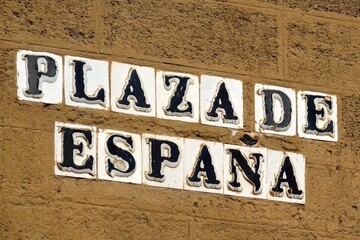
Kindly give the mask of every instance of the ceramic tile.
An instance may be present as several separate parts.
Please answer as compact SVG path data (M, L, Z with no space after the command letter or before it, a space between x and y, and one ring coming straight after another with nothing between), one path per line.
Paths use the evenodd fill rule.
M113 181L142 184L142 167L141 144L141 135L129 133L121 131L99 129L98 138L98 178L101 179Z
M85 58L69 56L65 56L64 66L65 84L65 104L71 106L99 109L109 109L110 105L109 100L109 83L108 62L104 61Z
M61 56L45 52L35 52L24 50L20 50L17 54L17 84L18 88L17 91L19 100L23 100L53 104L57 104L62 103L63 91L63 65Z
M167 119L189 122L199 122L199 80L198 76L183 73L171 72L166 72L158 70L156 73L156 85L157 107L157 117Z
M55 122L54 140L55 148L55 163L54 167L55 171L55 175L58 175L81 178L96 178L97 160L97 136L96 127L87 126L75 124L71 124Z
M138 115L155 117L156 113L155 77L155 69L153 68L114 62L111 64L111 107L112 111L130 114Z
M250 147L230 145L224 144L224 194L245 197L259 198L266 199L267 195L266 173L267 163L267 148ZM244 161L247 166L243 168L241 167L240 163L244 164ZM240 183L240 186L239 186L235 183ZM254 179L251 179L254 175Z
M238 80L213 76L203 75L201 76L200 91L200 118L202 124L232 128L243 128L243 93L242 82Z
M298 91L298 133L300 137L319 140L336 142L338 139L337 112L337 97L334 95L330 95L322 93L306 91Z
M305 159L303 155L295 153L270 150L268 151L267 178L268 190L268 194L267 198L271 200L296 203L305 204ZM277 182L279 178L284 181L281 183ZM281 190L276 189L278 183Z
M183 145L183 138L164 136L149 134L142 134L142 144L143 178L143 184L154 186L172 188L183 189L183 152L184 154Z
M296 95L294 89L259 84L255 84L255 130L258 132L271 133L275 134L291 136L296 135ZM264 103L268 102L268 104Z
M185 139L184 150L184 185L185 190L189 190L196 191L218 193L223 193L223 172L224 163L223 156L223 144L221 143L205 141L201 140L189 139Z

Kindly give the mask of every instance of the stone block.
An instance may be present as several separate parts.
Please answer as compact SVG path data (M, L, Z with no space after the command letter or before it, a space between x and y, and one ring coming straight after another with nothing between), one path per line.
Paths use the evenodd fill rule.
M0 38L2 39L19 41L29 43L35 43L50 46L76 47L76 49L88 49L97 50L96 25L97 10L96 1L75 1L67 0L59 2L57 1L49 1L45 3L41 1L22 1L1 1L0 6L2 13L0 17Z
M331 95L333 91L346 90L352 92L360 87L358 76L360 72L360 44L360 28L358 24L330 21L321 19L305 18L289 18L287 24L287 36L288 48L285 49L286 53L288 69L285 70L290 78L300 81L304 86L301 90L315 90L309 86L319 86L319 92L324 92Z
M139 0L130 2L123 0L117 1L105 1L102 17L102 50L107 53L126 55L130 57L154 60L164 62L172 62L192 66L201 66L210 69L215 68L246 72L265 74L277 77L279 71L278 67L279 57L279 44L277 23L275 15L253 9L211 2L185 1L181 0L161 1L143 1Z

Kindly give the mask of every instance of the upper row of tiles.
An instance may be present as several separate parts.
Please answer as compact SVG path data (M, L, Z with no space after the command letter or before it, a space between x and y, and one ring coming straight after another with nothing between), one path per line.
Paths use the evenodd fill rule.
M69 56L65 56L64 70L61 56L44 52L34 52L20 49L17 56L18 82L18 99L54 104L63 103L63 78L65 93L65 104L71 106L111 110L116 112L191 122L199 122L199 117L202 124L232 128L243 128L243 86L240 80L204 75L199 76L183 73L167 72L148 67L112 62L111 67L111 80L109 84L109 63L105 61ZM291 136L296 134L296 93L293 89L255 84L255 131ZM331 141L337 141L337 127L336 96L319 93L298 91L298 129L300 137ZM303 134L302 126L307 124L305 100L300 96L305 93L313 94L330 97L334 105L332 113L324 116L334 122L336 132L334 137ZM259 91L264 88L282 91L289 97L291 114L288 129L279 131L262 128L262 124L266 119L265 102ZM274 120L279 122L284 118L283 103L275 98L273 102Z

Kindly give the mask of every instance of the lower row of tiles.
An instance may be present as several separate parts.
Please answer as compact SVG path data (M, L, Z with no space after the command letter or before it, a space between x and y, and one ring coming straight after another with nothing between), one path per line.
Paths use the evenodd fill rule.
M55 175L83 178L90 178L147 185L160 187L181 189L245 197L257 198L304 204L305 200L305 159L303 155L298 153L278 151L257 147L240 146L200 140L149 134L135 134L122 131L99 129L93 126L70 124L56 122L54 139L55 143Z

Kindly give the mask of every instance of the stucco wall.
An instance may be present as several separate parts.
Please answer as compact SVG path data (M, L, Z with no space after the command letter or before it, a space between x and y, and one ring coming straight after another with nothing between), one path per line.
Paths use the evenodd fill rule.
M360 94L360 37L360 1L260 1L240 0L218 1L213 0L195 1L168 0L164 1L14 1L0 0L0 33L0 239L248 239L360 239ZM238 144L244 132L254 132L254 83L268 84L303 90L323 92L338 96L339 142L327 142L291 137L261 134L258 145L273 149L302 153L306 158L306 204L302 205L197 192L104 181L61 177L54 174L54 125L56 121L82 124L137 133L150 133ZM244 129L238 131L234 137L228 129L203 125L122 114L108 111L69 107L64 104L52 105L18 100L16 80L16 54L19 49L24 49L150 66L158 69L198 74L208 74L239 79L244 83Z

